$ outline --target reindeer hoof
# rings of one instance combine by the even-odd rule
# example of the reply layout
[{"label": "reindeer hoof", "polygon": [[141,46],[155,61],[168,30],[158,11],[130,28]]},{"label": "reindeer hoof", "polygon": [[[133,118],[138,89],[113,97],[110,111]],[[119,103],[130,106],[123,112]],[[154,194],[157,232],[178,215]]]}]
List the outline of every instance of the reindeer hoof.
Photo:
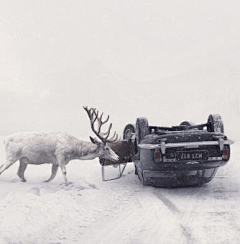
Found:
[{"label": "reindeer hoof", "polygon": [[74,183],[72,182],[62,182],[64,183],[60,183],[60,186],[65,185],[63,186],[68,186]]},{"label": "reindeer hoof", "polygon": [[26,179],[24,178],[19,179],[23,182],[26,182]]}]

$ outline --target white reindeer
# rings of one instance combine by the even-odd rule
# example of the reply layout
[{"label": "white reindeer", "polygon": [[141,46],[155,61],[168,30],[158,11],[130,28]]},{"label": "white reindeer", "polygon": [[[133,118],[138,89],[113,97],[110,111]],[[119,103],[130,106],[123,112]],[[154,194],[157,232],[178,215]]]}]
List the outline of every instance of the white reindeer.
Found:
[{"label": "white reindeer", "polygon": [[[28,164],[40,165],[41,164],[52,164],[52,172],[50,178],[45,182],[48,182],[54,179],[57,173],[58,167],[60,167],[62,171],[65,183],[67,185],[66,166],[70,160],[78,159],[83,160],[90,160],[99,157],[114,161],[118,161],[119,159],[118,155],[106,144],[109,142],[115,142],[118,137],[115,132],[113,136],[109,138],[111,128],[113,127],[111,123],[106,133],[101,132],[102,125],[108,122],[109,118],[109,115],[105,121],[102,120],[103,112],[100,117],[96,109],[84,107],[90,120],[92,130],[101,141],[99,141],[91,137],[90,136],[91,142],[82,141],[66,133],[56,132],[46,133],[48,132],[43,132],[21,133],[8,136],[5,140],[6,159],[6,163],[0,167],[0,174],[10,167],[14,163],[19,160],[20,162],[19,168],[17,174],[24,183],[26,181],[24,174]],[[94,124],[98,120],[98,128],[96,131]]]}]

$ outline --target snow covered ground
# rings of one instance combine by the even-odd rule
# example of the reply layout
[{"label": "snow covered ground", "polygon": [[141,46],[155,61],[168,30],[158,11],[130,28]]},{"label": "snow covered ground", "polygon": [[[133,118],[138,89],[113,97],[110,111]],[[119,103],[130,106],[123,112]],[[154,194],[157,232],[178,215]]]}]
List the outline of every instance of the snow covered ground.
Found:
[{"label": "snow covered ground", "polygon": [[[30,166],[26,171],[26,183],[20,182],[16,174],[18,166],[18,162],[0,176],[0,244],[30,244],[85,243],[89,244],[96,243],[140,243],[184,243],[218,243],[239,243],[240,229],[240,166],[239,161],[240,143],[236,142],[232,147],[232,154],[230,162],[225,166],[219,169],[217,174],[213,181],[201,187],[196,187],[173,189],[165,189],[142,186],[134,173],[134,169],[131,163],[127,166],[124,176],[118,180],[107,182],[101,182],[101,169],[98,160],[88,161],[73,161],[67,166],[68,180],[73,183],[65,187],[60,170],[55,179],[49,183],[42,183],[50,176],[50,165]],[[3,146],[0,146],[0,155],[1,163],[5,161]]]},{"label": "snow covered ground", "polygon": [[[84,138],[92,134],[87,116],[82,106],[97,107],[106,117],[109,113],[113,129],[121,136],[122,131],[127,123],[134,123],[138,117],[146,117],[151,125],[168,126],[177,125],[184,120],[200,123],[206,122],[209,114],[220,114],[223,118],[226,135],[237,142],[232,147],[232,154],[230,162],[219,170],[213,181],[201,187],[170,189],[160,189],[142,186],[135,174],[131,162],[127,167],[124,175],[121,179],[109,182],[102,182],[100,166],[97,159],[90,161],[75,161],[67,165],[68,180],[73,183],[67,186],[62,184],[63,178],[60,171],[51,183],[43,183],[50,175],[50,165],[29,166],[26,171],[27,183],[22,183],[17,176],[18,162],[0,176],[0,244],[67,244],[78,243],[83,244],[108,243],[131,244],[174,243],[215,244],[240,243],[240,167],[239,163],[240,145],[240,44],[239,12],[240,0],[223,1],[213,0],[157,1],[114,1],[110,0],[98,1],[68,1],[64,0],[50,1],[0,1],[0,135],[8,135],[15,132],[48,130],[65,131],[77,137]],[[5,154],[2,142],[4,137],[0,137],[0,165],[5,162]]]}]

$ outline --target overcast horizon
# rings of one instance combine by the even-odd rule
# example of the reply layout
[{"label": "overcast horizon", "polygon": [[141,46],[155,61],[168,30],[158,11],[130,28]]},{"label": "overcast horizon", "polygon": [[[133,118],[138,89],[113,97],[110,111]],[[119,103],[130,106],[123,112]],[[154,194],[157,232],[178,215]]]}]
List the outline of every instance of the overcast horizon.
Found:
[{"label": "overcast horizon", "polygon": [[205,122],[210,113],[220,113],[224,120],[226,130],[232,137],[240,138],[237,125],[240,121],[240,101],[239,97],[240,61],[240,32],[239,1],[204,1],[188,0],[183,2],[175,1],[115,1],[111,0],[98,1],[15,1],[11,0],[0,2],[0,108],[2,115],[0,122],[0,134],[4,135],[15,132],[30,130],[63,130],[78,136],[91,135],[88,119],[82,107],[86,105],[96,107],[110,116],[113,127],[120,135],[126,123],[135,121],[137,117],[146,116],[151,124],[166,125],[175,125],[184,120],[192,120],[196,122]]}]

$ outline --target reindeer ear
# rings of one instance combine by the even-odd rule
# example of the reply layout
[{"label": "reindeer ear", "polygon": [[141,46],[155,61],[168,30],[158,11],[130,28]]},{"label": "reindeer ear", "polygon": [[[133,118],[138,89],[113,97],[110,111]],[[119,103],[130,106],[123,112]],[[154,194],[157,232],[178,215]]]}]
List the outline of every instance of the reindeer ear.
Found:
[{"label": "reindeer ear", "polygon": [[95,139],[90,136],[90,139],[93,144],[96,144],[97,143]]}]

